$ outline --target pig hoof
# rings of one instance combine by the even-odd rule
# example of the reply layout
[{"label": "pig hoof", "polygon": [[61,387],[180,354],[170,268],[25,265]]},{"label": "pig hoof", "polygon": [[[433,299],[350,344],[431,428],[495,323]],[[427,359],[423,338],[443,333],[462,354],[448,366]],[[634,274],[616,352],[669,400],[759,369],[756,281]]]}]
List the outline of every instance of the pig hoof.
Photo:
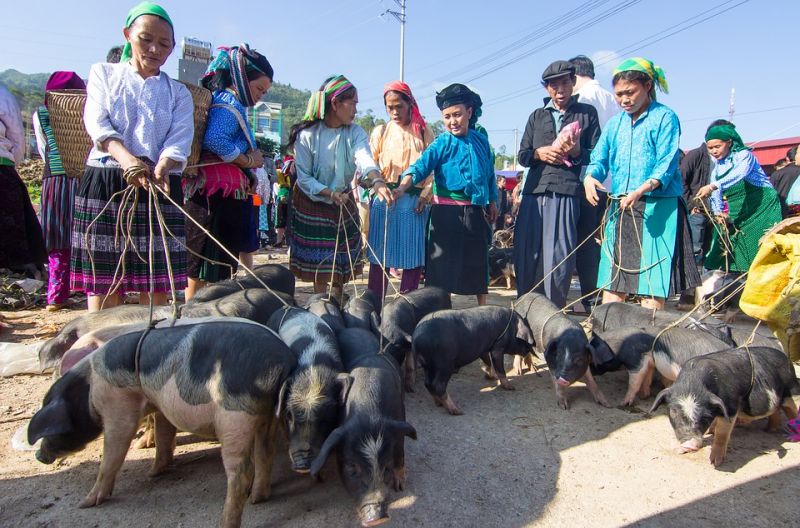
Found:
[{"label": "pig hoof", "polygon": [[511,391],[515,390],[515,388],[510,382],[506,381],[500,381],[500,386],[505,390]]},{"label": "pig hoof", "polygon": [[611,405],[605,397],[606,396],[600,396],[595,398],[596,403],[604,407],[609,408],[611,407]]},{"label": "pig hoof", "polygon": [[405,468],[396,468],[393,472],[393,489],[396,491],[400,491],[404,490],[405,486],[406,476],[406,472]]},{"label": "pig hoof", "polygon": [[569,403],[567,399],[565,398],[560,398],[558,401],[558,406],[564,410],[568,410],[569,408]]},{"label": "pig hoof", "polygon": [[250,497],[250,504],[256,504],[267,501],[272,493],[269,489],[264,491],[257,492],[255,491],[251,492]]},{"label": "pig hoof", "polygon": [[105,501],[107,497],[100,493],[92,491],[83,500],[79,505],[79,508],[88,508],[97,506],[101,505]]},{"label": "pig hoof", "polygon": [[726,454],[720,450],[716,450],[712,449],[709,460],[711,464],[713,464],[715,468],[720,466],[725,460]]},{"label": "pig hoof", "polygon": [[157,477],[168,471],[172,466],[172,462],[167,462],[169,463],[165,463],[157,465],[153,465],[148,473],[148,477],[152,478]]}]

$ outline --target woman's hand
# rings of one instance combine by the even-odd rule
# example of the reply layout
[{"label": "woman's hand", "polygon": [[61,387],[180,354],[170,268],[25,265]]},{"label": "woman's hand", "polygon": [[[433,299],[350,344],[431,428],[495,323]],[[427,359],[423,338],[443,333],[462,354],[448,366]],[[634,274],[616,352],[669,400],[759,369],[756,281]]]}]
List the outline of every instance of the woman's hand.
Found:
[{"label": "woman's hand", "polygon": [[428,205],[431,203],[432,197],[432,190],[429,186],[425,186],[422,190],[418,198],[417,203],[415,207],[415,212],[419,214],[423,213]]},{"label": "woman's hand", "polygon": [[347,202],[350,196],[349,192],[336,192],[332,191],[330,194],[330,198],[332,202],[336,205],[342,206],[346,205]]},{"label": "woman's hand", "polygon": [[246,154],[250,157],[251,163],[250,168],[257,168],[263,166],[264,162],[263,154],[260,150],[256,149],[255,150],[251,150]]},{"label": "woman's hand", "polygon": [[721,225],[726,223],[728,219],[728,214],[724,213],[717,213],[715,216],[715,220],[718,224],[722,224]]},{"label": "woman's hand", "polygon": [[372,188],[375,191],[376,195],[386,203],[388,207],[394,204],[395,199],[393,194],[391,190],[381,181],[376,181]]},{"label": "woman's hand", "polygon": [[699,189],[695,197],[698,201],[704,199],[712,194],[716,190],[716,186],[713,184],[707,184]]},{"label": "woman's hand", "polygon": [[620,201],[620,207],[623,209],[632,208],[640,200],[644,193],[639,189],[629,193],[623,197]]},{"label": "woman's hand", "polygon": [[400,199],[404,195],[408,188],[410,188],[413,184],[413,180],[411,175],[406,175],[401,181],[397,188],[394,190],[393,195],[395,200]]},{"label": "woman's hand", "polygon": [[598,190],[605,192],[606,190],[602,183],[597,180],[591,176],[587,174],[583,182],[586,199],[592,206],[596,206],[599,202]]},{"label": "woman's hand", "polygon": [[169,194],[169,174],[174,165],[173,159],[165,158],[161,158],[154,168],[153,180],[155,184]]}]

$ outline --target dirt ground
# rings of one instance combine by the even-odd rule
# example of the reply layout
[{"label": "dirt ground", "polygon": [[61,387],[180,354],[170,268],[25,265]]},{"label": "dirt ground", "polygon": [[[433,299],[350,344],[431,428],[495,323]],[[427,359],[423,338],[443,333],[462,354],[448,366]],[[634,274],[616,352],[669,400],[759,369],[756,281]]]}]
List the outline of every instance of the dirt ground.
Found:
[{"label": "dirt ground", "polygon": [[[663,409],[650,419],[643,414],[653,399],[638,403],[638,411],[599,407],[581,385],[570,388],[571,410],[558,408],[547,371],[512,378],[516,391],[500,391],[474,364],[461,370],[450,383],[449,392],[466,415],[454,417],[435,407],[418,377],[416,391],[406,399],[408,420],[418,429],[419,441],[406,441],[407,490],[394,494],[390,509],[393,526],[576,526],[745,526],[797,526],[797,499],[800,495],[800,445],[785,441],[783,434],[762,432],[763,421],[734,430],[726,463],[717,471],[708,463],[709,444],[697,454],[675,455],[676,441]],[[20,376],[0,379],[0,526],[82,528],[134,524],[138,527],[208,527],[218,524],[225,492],[225,480],[217,444],[179,436],[174,470],[154,480],[146,476],[153,450],[131,450],[117,480],[113,499],[99,507],[82,511],[76,507],[95,480],[103,445],[97,440],[84,451],[49,467],[35,461],[33,453],[12,450],[10,438],[38,408],[51,380],[48,376]],[[357,526],[353,503],[339,483],[332,463],[326,467],[322,484],[290,472],[285,449],[280,449],[273,478],[273,495],[267,503],[246,506],[243,527]],[[13,314],[16,332],[0,336],[1,341],[28,342],[42,337],[82,312],[76,309],[52,314],[39,310]],[[618,403],[625,393],[627,374],[619,371],[597,379],[609,399]],[[514,292],[495,287],[490,292],[490,303],[508,306]],[[455,297],[455,307],[474,306],[474,298]],[[298,301],[308,294],[307,284],[299,286]]]}]

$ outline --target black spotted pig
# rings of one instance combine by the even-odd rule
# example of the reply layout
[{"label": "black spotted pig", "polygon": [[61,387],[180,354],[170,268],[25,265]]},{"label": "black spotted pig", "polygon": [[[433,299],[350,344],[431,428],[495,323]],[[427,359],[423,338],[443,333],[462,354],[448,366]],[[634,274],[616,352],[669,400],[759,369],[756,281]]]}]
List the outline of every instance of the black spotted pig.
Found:
[{"label": "black spotted pig", "polygon": [[86,507],[98,506],[111,496],[117,475],[142,418],[156,411],[156,455],[150,474],[162,472],[172,461],[176,429],[219,439],[228,483],[221,525],[227,527],[238,527],[248,492],[253,503],[266,499],[270,492],[270,478],[281,389],[296,364],[294,355],[272,330],[247,320],[217,319],[196,324],[132,332],[116,337],[79,363],[53,384],[44,398],[43,407],[32,419],[28,428],[28,441],[32,444],[42,438],[42,444],[36,454],[37,460],[48,464],[70,453],[83,449],[88,442],[104,433],[103,455],[96,483],[79,506]]},{"label": "black spotted pig", "polygon": [[566,390],[570,385],[579,380],[584,382],[598,404],[609,407],[608,400],[597,385],[589,368],[592,356],[596,352],[589,342],[581,326],[566,315],[544,295],[530,291],[514,302],[514,310],[526,320],[531,330],[538,349],[543,354],[552,377],[559,406],[566,410],[569,406]]},{"label": "black spotted pig", "polygon": [[261,282],[248,273],[244,277],[224,280],[207,286],[197,291],[187,303],[204,302],[220,298],[244,289],[257,288],[264,288],[261,281],[274,291],[281,292],[293,297],[295,293],[295,278],[291,271],[284,266],[276,264],[265,264],[251,268]]},{"label": "black spotted pig", "polygon": [[614,358],[610,362],[597,365],[593,363],[590,370],[595,374],[601,374],[609,370],[615,370],[617,366],[624,366],[629,375],[628,389],[622,401],[622,405],[633,405],[638,395],[643,398],[649,397],[654,372],[659,372],[665,384],[671,384],[676,378],[683,364],[692,357],[730,348],[728,344],[705,332],[679,327],[664,329],[656,327],[636,328],[623,327],[603,332],[595,332],[590,343],[600,356],[607,350],[606,357]]},{"label": "black spotted pig", "polygon": [[342,400],[347,376],[343,373],[343,367],[336,339],[332,330],[320,317],[300,308],[291,308],[274,312],[268,326],[274,329],[295,354],[298,362],[288,384],[285,413],[289,436],[289,454],[294,472],[306,474],[325,440],[339,422],[339,406]]},{"label": "black spotted pig", "polygon": [[380,333],[384,350],[395,358],[399,365],[403,365],[405,390],[409,392],[413,391],[415,369],[416,365],[411,348],[411,340],[414,330],[421,319],[425,316],[435,311],[448,309],[452,307],[449,293],[438,287],[428,286],[400,295],[385,304],[381,316]]},{"label": "black spotted pig", "polygon": [[713,427],[713,442],[710,454],[710,461],[716,468],[724,462],[731,433],[737,419],[747,421],[768,417],[768,429],[775,429],[781,425],[780,410],[790,419],[796,418],[798,410],[791,394],[800,394],[800,387],[792,366],[785,354],[777,349],[762,347],[742,347],[708,354],[690,359],[683,366],[674,384],[659,393],[650,410],[652,414],[664,401],[669,403],[669,419],[680,445],[678,453],[697,451],[702,447],[704,434]]},{"label": "black spotted pig", "polygon": [[415,355],[421,359],[425,373],[425,385],[437,404],[443,406],[452,415],[462,414],[447,392],[447,386],[452,374],[462,367],[480,358],[484,363],[486,371],[499,381],[500,385],[507,390],[514,389],[506,377],[504,365],[504,355],[527,355],[534,345],[534,339],[526,322],[509,308],[494,306],[480,306],[466,309],[437,311],[424,317],[413,332],[412,346]]},{"label": "black spotted pig", "polygon": [[380,317],[379,315],[381,307],[376,295],[370,289],[366,289],[357,296],[351,297],[347,302],[342,312],[346,326],[349,328],[362,328],[373,332],[379,335],[380,327]]},{"label": "black spotted pig", "polygon": [[[398,365],[390,355],[378,354],[352,347],[348,352],[353,363],[349,375],[342,422],[327,438],[311,467],[312,476],[320,472],[332,450],[336,449],[339,474],[346,489],[356,499],[358,516],[362,526],[372,527],[388,520],[387,506],[390,486],[397,490],[403,489],[406,477],[404,458],[404,440],[406,436],[416,439],[416,430],[405,420],[404,393]],[[350,339],[358,337],[353,331],[369,333],[362,329],[346,329],[344,338],[347,343],[356,344]]]}]

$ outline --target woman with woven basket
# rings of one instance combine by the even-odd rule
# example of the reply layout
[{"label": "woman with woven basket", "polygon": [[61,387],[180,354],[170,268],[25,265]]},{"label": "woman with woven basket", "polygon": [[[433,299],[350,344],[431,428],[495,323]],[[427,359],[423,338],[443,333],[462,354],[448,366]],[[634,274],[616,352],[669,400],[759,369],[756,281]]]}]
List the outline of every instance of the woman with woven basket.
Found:
[{"label": "woman with woven basket", "polygon": [[[63,165],[52,127],[46,102],[33,114],[32,119],[38,151],[45,164],[42,179],[41,206],[41,215],[42,229],[48,256],[48,274],[47,311],[61,310],[69,297],[70,289],[69,267],[72,229],[73,206],[79,181],[75,173],[68,174]],[[85,83],[75,72],[58,71],[53,73],[46,83],[45,92],[68,89],[85,89]]]},{"label": "woman with woven basket", "polygon": [[[194,178],[184,178],[183,186],[187,212],[227,249],[234,255],[253,251],[248,234],[256,228],[249,223],[254,211],[249,193],[254,190],[257,182],[253,171],[263,165],[263,155],[257,147],[253,133],[247,123],[246,109],[255,105],[272,85],[273,68],[264,56],[244,44],[228,48],[219,48],[218,54],[208,67],[201,84],[213,91],[212,102],[208,115],[198,176]],[[206,282],[216,282],[230,277],[237,267],[237,262],[193,222],[187,221],[186,231],[189,250],[188,286],[185,293],[188,301]]]},{"label": "woman with woven basket", "polygon": [[[130,291],[140,292],[140,303],[149,303],[151,290],[154,304],[165,304],[168,290],[186,288],[186,258],[183,214],[161,195],[156,203],[161,214],[149,209],[151,186],[155,185],[168,192],[174,202],[182,201],[180,175],[186,166],[194,134],[193,103],[189,90],[160,69],[175,47],[173,23],[164,8],[144,1],[129,12],[123,32],[127,41],[120,64],[93,64],[89,75],[84,118],[85,127],[93,143],[75,201],[71,267],[71,289],[87,292],[89,311],[117,305],[120,300],[119,294]],[[167,234],[162,235],[157,215],[161,217]],[[125,193],[129,185],[135,188],[135,193]]]},{"label": "woman with woven basket", "polygon": [[357,171],[361,174],[360,184],[373,187],[378,198],[391,205],[394,200],[391,192],[385,184],[371,153],[367,134],[360,126],[353,124],[358,100],[356,87],[343,75],[335,75],[325,80],[319,91],[312,93],[303,120],[291,129],[288,146],[294,146],[297,178],[292,197],[290,252],[290,268],[298,279],[313,282],[315,293],[325,293],[328,289],[328,282],[332,281],[331,287],[337,297],[341,295],[341,287],[362,270],[361,254],[362,242],[356,206],[352,198],[351,184]]}]

